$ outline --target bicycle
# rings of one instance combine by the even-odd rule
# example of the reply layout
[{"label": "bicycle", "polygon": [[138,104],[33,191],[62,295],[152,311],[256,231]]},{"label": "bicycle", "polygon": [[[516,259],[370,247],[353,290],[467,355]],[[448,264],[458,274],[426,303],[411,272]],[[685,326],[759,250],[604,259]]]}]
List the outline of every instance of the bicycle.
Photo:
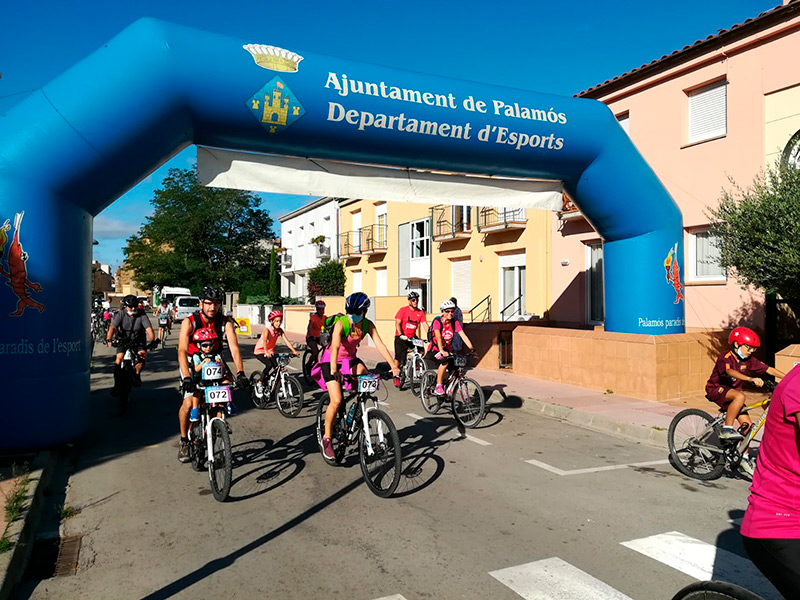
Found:
[{"label": "bicycle", "polygon": [[226,370],[224,364],[217,362],[204,363],[197,386],[202,395],[199,407],[200,421],[190,423],[189,434],[189,459],[194,469],[199,472],[207,467],[212,494],[217,501],[224,502],[229,494],[232,478],[232,454],[230,437],[232,433],[225,415],[229,413],[232,399],[232,389],[236,389],[236,384],[222,384]]},{"label": "bicycle", "polygon": [[376,393],[380,386],[380,374],[363,375],[342,375],[343,382],[354,384],[355,389],[345,393],[334,420],[331,439],[335,458],[330,460],[324,455],[322,442],[325,426],[325,415],[331,398],[328,393],[323,394],[317,407],[316,420],[316,432],[318,444],[324,460],[328,465],[337,465],[342,463],[349,448],[357,443],[362,474],[369,488],[375,495],[384,498],[391,496],[399,484],[402,466],[402,456],[398,432],[389,415],[379,408],[379,402]]},{"label": "bicycle", "polygon": [[703,581],[691,584],[679,590],[672,600],[764,600],[762,597],[746,589],[736,585],[724,582],[716,581]]},{"label": "bicycle", "polygon": [[162,348],[165,348],[166,339],[168,335],[168,330],[169,318],[166,316],[158,316],[158,325],[160,334],[159,338],[159,342]]},{"label": "bicycle", "polygon": [[436,396],[435,391],[437,379],[437,370],[426,370],[422,376],[419,393],[423,409],[430,414],[436,414],[447,400],[450,400],[453,414],[456,420],[466,428],[474,428],[481,422],[485,413],[485,395],[480,385],[474,380],[465,376],[467,371],[468,355],[450,355],[448,359],[448,366],[445,380],[442,385],[445,391],[444,396]]},{"label": "bicycle", "polygon": [[423,374],[426,370],[426,366],[423,358],[425,342],[421,338],[414,337],[407,340],[411,345],[411,351],[407,355],[405,364],[401,370],[400,375],[400,389],[402,390],[405,383],[410,380],[410,388],[413,395],[418,395]]},{"label": "bicycle", "polygon": [[[683,474],[699,480],[710,480],[720,478],[727,465],[733,472],[737,471],[745,451],[764,424],[771,398],[743,407],[739,414],[745,414],[756,408],[764,408],[763,415],[749,430],[742,440],[720,440],[719,435],[725,420],[725,409],[721,407],[716,418],[701,409],[691,408],[679,412],[670,423],[667,436],[670,456],[676,469]],[[766,379],[764,386],[770,394],[775,388],[776,383]]]},{"label": "bicycle", "polygon": [[103,319],[103,314],[99,312],[92,312],[91,317],[91,336],[93,340],[100,342],[104,342],[108,333],[108,329],[109,327],[108,322]]},{"label": "bicycle", "polygon": [[134,384],[136,372],[136,367],[140,361],[138,354],[139,350],[145,348],[146,344],[118,338],[111,343],[116,347],[118,353],[124,353],[120,366],[121,371],[116,386],[116,392],[119,402],[119,412],[120,416],[124,416],[128,409],[130,393]]},{"label": "bicycle", "polygon": [[271,402],[275,402],[280,413],[285,417],[292,418],[297,416],[303,408],[304,402],[304,392],[298,379],[288,373],[287,366],[290,362],[291,356],[287,354],[281,354],[276,356],[277,367],[271,371],[265,386],[263,379],[263,371],[257,371],[251,374],[250,381],[251,399],[255,407],[261,409],[266,409]]},{"label": "bicycle", "polygon": [[[313,353],[311,349],[307,347],[304,352],[301,359],[303,377],[307,384],[314,386],[315,382],[311,375],[311,371],[316,364],[318,357]],[[320,353],[323,351],[320,348]]]}]

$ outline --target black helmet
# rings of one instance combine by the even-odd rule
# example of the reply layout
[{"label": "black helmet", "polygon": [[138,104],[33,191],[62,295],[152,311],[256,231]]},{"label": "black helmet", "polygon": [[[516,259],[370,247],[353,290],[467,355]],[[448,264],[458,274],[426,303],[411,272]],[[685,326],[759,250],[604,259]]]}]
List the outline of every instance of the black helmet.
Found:
[{"label": "black helmet", "polygon": [[407,299],[412,300],[410,299],[414,299],[418,300],[419,299],[419,295],[416,291],[412,291],[407,295]]},{"label": "black helmet", "polygon": [[221,302],[223,301],[224,295],[222,291],[216,288],[209,286],[205,286],[200,293],[199,298],[202,299],[214,301]]},{"label": "black helmet", "polygon": [[122,298],[122,305],[131,308],[137,308],[139,304],[139,301],[136,295],[129,294]]}]

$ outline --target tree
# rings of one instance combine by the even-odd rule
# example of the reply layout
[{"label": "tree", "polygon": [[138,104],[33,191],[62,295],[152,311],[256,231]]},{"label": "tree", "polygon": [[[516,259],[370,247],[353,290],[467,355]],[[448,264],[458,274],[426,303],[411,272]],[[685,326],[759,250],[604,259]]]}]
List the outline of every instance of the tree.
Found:
[{"label": "tree", "polygon": [[129,238],[125,249],[126,261],[136,274],[137,283],[146,288],[162,285],[186,286],[196,292],[206,285],[214,285],[227,290],[240,289],[245,282],[266,279],[268,275],[267,255],[262,245],[264,241],[273,237],[272,229],[273,221],[268,212],[260,208],[261,199],[251,192],[204,187],[198,183],[196,168],[188,169],[171,169],[151,201],[154,211],[137,233]]},{"label": "tree", "polygon": [[334,261],[325,261],[309,271],[307,288],[309,297],[309,301],[313,301],[316,296],[339,296],[344,295],[345,279],[344,267],[341,263]]},{"label": "tree", "polygon": [[718,207],[710,210],[712,234],[717,235],[721,266],[731,267],[742,284],[761,288],[768,294],[776,293],[785,298],[800,298],[800,184],[800,170],[791,166],[775,165],[755,178],[751,187],[743,189],[735,184],[733,193],[724,191]]},{"label": "tree", "polygon": [[269,267],[269,290],[268,294],[272,300],[272,302],[277,302],[280,296],[279,276],[277,262],[277,254],[275,248],[273,247],[270,252]]}]

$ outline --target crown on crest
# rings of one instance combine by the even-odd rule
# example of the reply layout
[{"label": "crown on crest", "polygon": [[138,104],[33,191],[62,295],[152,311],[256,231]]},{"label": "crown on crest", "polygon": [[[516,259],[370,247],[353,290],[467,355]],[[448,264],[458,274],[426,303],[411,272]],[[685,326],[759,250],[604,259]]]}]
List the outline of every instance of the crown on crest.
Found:
[{"label": "crown on crest", "polygon": [[296,53],[273,46],[258,44],[249,44],[242,47],[252,55],[255,63],[264,68],[276,71],[289,72],[297,72],[299,63],[304,58]]}]

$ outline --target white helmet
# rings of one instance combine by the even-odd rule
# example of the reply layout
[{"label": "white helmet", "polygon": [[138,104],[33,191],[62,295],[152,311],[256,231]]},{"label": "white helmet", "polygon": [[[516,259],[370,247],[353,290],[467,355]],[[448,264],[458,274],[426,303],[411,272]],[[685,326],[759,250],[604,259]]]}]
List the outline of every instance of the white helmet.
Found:
[{"label": "white helmet", "polygon": [[455,303],[448,299],[448,300],[443,301],[440,305],[440,310],[443,311],[450,309],[455,309],[456,307]]}]

